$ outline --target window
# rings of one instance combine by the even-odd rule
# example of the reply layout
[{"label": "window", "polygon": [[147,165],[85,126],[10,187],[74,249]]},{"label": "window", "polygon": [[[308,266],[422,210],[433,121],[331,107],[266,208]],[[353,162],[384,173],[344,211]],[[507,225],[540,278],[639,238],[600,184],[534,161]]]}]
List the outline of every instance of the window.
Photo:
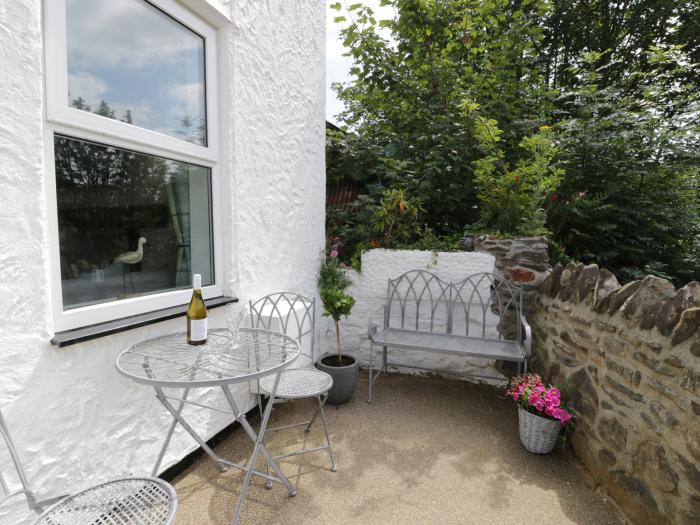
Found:
[{"label": "window", "polygon": [[46,0],[47,112],[47,165],[50,170],[49,196],[56,205],[51,208],[55,326],[58,331],[185,303],[189,297],[192,273],[202,273],[205,296],[222,295],[219,229],[216,218],[220,203],[216,110],[216,30],[174,0]]}]

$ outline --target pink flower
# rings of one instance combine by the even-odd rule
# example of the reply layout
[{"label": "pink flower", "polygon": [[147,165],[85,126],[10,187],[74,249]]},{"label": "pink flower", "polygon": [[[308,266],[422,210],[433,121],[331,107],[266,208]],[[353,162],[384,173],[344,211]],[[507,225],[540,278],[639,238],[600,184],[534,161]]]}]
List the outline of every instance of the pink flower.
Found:
[{"label": "pink flower", "polygon": [[555,398],[559,398],[562,396],[561,395],[559,390],[555,388],[551,388],[547,391],[547,395],[548,395]]},{"label": "pink flower", "polygon": [[555,417],[560,420],[563,425],[566,425],[572,418],[571,414],[567,412],[568,411],[562,409],[558,409],[554,416]]},{"label": "pink flower", "polygon": [[338,257],[338,251],[336,250],[332,250],[330,253],[330,257],[334,258]]},{"label": "pink flower", "polygon": [[544,402],[541,398],[534,403],[534,405],[537,410],[541,412],[543,411],[545,407]]},{"label": "pink flower", "polygon": [[545,409],[545,414],[551,417],[556,417],[554,411],[556,410],[554,407],[550,406],[546,406]]}]

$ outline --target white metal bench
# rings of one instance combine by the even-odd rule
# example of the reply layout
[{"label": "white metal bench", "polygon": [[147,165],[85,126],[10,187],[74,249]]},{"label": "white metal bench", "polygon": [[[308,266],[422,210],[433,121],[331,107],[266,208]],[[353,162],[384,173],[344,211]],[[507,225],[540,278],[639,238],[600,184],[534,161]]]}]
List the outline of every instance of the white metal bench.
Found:
[{"label": "white metal bench", "polygon": [[[368,402],[372,402],[372,387],[382,371],[387,372],[389,365],[443,372],[454,372],[454,370],[437,370],[398,363],[389,363],[387,354],[389,348],[430,352],[503,361],[517,362],[523,372],[527,372],[527,361],[531,353],[531,330],[522,312],[522,290],[491,273],[480,273],[472,275],[458,282],[446,282],[430,272],[423,270],[413,270],[388,281],[386,301],[383,307],[384,320],[381,332],[370,316],[368,330],[370,343],[369,380]],[[382,364],[375,372],[374,361],[374,346],[382,347]],[[488,323],[493,323],[494,334],[487,335]]]}]

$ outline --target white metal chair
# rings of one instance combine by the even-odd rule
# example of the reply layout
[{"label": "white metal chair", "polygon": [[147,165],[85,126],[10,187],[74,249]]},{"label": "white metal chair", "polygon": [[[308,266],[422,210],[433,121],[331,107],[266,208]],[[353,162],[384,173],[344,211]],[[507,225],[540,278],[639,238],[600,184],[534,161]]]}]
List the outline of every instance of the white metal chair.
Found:
[{"label": "white metal chair", "polygon": [[[267,431],[277,431],[294,427],[305,426],[305,432],[309,433],[313,424],[320,413],[326,439],[325,445],[276,456],[274,460],[328,449],[332,472],[337,470],[331,446],[324,410],[324,406],[333,383],[331,375],[312,367],[315,360],[315,300],[293,293],[281,292],[268,295],[254,302],[249,303],[252,327],[278,331],[295,338],[299,341],[302,356],[311,360],[301,368],[292,368],[282,372],[274,399],[289,400],[316,397],[319,406],[309,421],[271,428]],[[258,400],[260,412],[262,415],[262,395],[269,395],[273,386],[274,376],[267,376],[258,381]],[[306,351],[307,339],[309,344]]]},{"label": "white metal chair", "polygon": [[0,470],[0,485],[3,495],[0,499],[0,506],[14,496],[23,494],[30,509],[40,514],[33,525],[77,525],[88,524],[115,525],[170,525],[174,520],[177,508],[177,496],[172,486],[161,479],[150,477],[116,479],[92,487],[73,495],[57,497],[38,501],[31,489],[1,411],[0,412],[0,432],[16,472],[21,489],[11,492],[7,481]]}]

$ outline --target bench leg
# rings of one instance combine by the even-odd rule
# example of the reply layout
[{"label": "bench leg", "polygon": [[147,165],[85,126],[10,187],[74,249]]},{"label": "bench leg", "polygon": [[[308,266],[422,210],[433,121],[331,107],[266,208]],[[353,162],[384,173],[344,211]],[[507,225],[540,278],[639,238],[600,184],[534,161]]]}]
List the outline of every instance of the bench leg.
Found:
[{"label": "bench leg", "polygon": [[387,347],[385,346],[381,348],[383,348],[383,368],[385,373],[388,373],[388,364],[387,351]]}]

